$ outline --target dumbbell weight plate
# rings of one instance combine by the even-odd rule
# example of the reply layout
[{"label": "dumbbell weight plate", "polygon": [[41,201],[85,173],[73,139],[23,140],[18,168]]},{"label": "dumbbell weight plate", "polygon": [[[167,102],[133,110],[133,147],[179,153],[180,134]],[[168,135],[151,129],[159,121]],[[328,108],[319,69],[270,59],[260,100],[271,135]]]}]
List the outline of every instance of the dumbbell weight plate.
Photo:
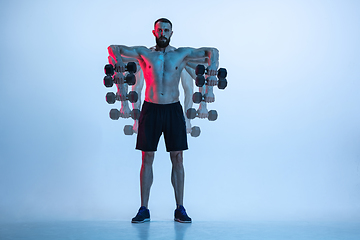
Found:
[{"label": "dumbbell weight plate", "polygon": [[204,65],[200,65],[200,64],[196,66],[195,73],[197,75],[203,75],[205,72],[205,66]]},{"label": "dumbbell weight plate", "polygon": [[137,69],[137,67],[136,63],[132,62],[129,62],[126,67],[128,72],[132,73],[136,73]]},{"label": "dumbbell weight plate", "polygon": [[211,121],[215,121],[217,119],[218,115],[216,110],[212,110],[208,112],[208,120]]},{"label": "dumbbell weight plate", "polygon": [[125,82],[129,85],[134,85],[136,82],[136,78],[134,74],[132,73],[128,73],[130,74],[127,74],[125,78]]},{"label": "dumbbell weight plate", "polygon": [[191,108],[187,110],[186,114],[188,119],[194,119],[196,116],[197,111],[193,108]]},{"label": "dumbbell weight plate", "polygon": [[217,77],[220,79],[225,79],[227,76],[227,70],[224,68],[220,68],[218,71]]},{"label": "dumbbell weight plate", "polygon": [[106,95],[106,99],[107,103],[112,104],[114,104],[116,100],[116,95],[112,92],[108,92]]},{"label": "dumbbell weight plate", "polygon": [[133,135],[134,131],[133,130],[133,126],[131,125],[125,125],[124,128],[124,134],[127,135]]},{"label": "dumbbell weight plate", "polygon": [[110,76],[108,75],[104,77],[103,82],[106,87],[112,87],[114,82],[113,83],[113,78]]},{"label": "dumbbell weight plate", "polygon": [[133,103],[137,102],[138,98],[138,95],[136,91],[130,91],[128,94],[128,100],[132,103]]},{"label": "dumbbell weight plate", "polygon": [[118,120],[120,116],[120,111],[116,109],[111,109],[109,113],[110,118],[113,120]]},{"label": "dumbbell weight plate", "polygon": [[194,137],[198,137],[199,136],[201,132],[199,127],[195,126],[191,128],[191,136]]},{"label": "dumbbell weight plate", "polygon": [[200,92],[196,92],[193,94],[193,98],[192,98],[194,103],[195,103],[199,104],[202,100],[203,97],[201,93]]},{"label": "dumbbell weight plate", "polygon": [[105,74],[109,76],[110,76],[114,75],[114,69],[113,65],[109,64],[106,64],[104,68]]},{"label": "dumbbell weight plate", "polygon": [[221,89],[225,89],[227,86],[227,80],[225,79],[219,79],[218,82],[218,88]]},{"label": "dumbbell weight plate", "polygon": [[198,75],[195,80],[195,83],[197,87],[201,87],[204,86],[205,82],[205,77],[202,75]]},{"label": "dumbbell weight plate", "polygon": [[138,109],[133,109],[131,112],[131,118],[135,120],[139,119],[140,115],[140,110]]}]

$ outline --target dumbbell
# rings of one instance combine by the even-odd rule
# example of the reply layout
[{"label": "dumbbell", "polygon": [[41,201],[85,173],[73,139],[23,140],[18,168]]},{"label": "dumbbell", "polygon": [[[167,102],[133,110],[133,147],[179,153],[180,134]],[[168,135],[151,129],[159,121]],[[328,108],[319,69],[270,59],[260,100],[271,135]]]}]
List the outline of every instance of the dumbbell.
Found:
[{"label": "dumbbell", "polygon": [[[198,113],[195,108],[191,108],[187,110],[186,114],[188,119],[195,119],[193,118],[198,117]],[[210,110],[208,113],[208,120],[211,121],[215,121],[217,119],[218,115],[216,110]]]},{"label": "dumbbell", "polygon": [[126,70],[130,73],[126,75],[124,80],[122,81],[121,82],[118,74],[116,74],[113,79],[112,75],[113,76],[115,72],[113,65],[109,64],[105,65],[104,69],[106,76],[105,76],[103,81],[105,86],[108,87],[112,87],[114,83],[117,84],[121,84],[126,83],[129,85],[134,85],[136,82],[136,78],[134,74],[136,72],[137,68],[135,63],[133,62],[129,62],[126,66]]},{"label": "dumbbell", "polygon": [[125,96],[121,96],[112,92],[108,92],[106,95],[106,100],[109,104],[113,104],[117,101],[116,100],[120,101],[124,101],[128,100],[132,103],[133,103],[137,102],[138,98],[138,95],[136,91],[131,91]]},{"label": "dumbbell", "polygon": [[191,135],[193,137],[198,137],[199,136],[201,132],[199,127],[197,126],[195,126],[191,128],[190,136]]},{"label": "dumbbell", "polygon": [[123,130],[125,135],[133,135],[135,133],[133,129],[133,126],[131,125],[125,125]]},{"label": "dumbbell", "polygon": [[[195,82],[196,86],[201,87],[206,83],[207,83],[207,80],[203,75],[208,73],[208,69],[203,65],[200,65],[200,64],[196,66],[195,73],[197,76],[195,80]],[[224,68],[219,68],[217,72],[218,81],[218,85],[217,85],[219,89],[225,89],[227,85],[227,81],[226,78],[227,74],[227,70]]]},{"label": "dumbbell", "polygon": [[134,74],[132,73],[130,73],[125,76],[123,81],[120,80],[119,75],[120,73],[119,73],[114,76],[114,79],[112,76],[108,76],[110,75],[105,76],[103,81],[105,86],[108,87],[112,87],[114,83],[116,84],[120,84],[127,83],[129,85],[134,85],[136,82],[136,78]]},{"label": "dumbbell", "polygon": [[[110,118],[113,120],[118,120],[120,117],[120,111],[117,109],[111,109],[109,113]],[[140,110],[138,109],[133,109],[131,112],[131,118],[135,120],[139,119],[140,114]]]},{"label": "dumbbell", "polygon": [[[125,70],[130,73],[136,73],[137,69],[136,63],[134,62],[130,62],[126,65],[125,66]],[[106,64],[104,68],[105,74],[110,76],[114,75],[115,71],[115,69],[113,65],[111,64]]]}]

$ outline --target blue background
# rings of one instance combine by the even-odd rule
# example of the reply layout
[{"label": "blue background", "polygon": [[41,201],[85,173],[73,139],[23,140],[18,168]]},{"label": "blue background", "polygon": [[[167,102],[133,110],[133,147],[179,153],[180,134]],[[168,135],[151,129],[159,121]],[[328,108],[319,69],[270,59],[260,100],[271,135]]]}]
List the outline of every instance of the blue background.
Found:
[{"label": "blue background", "polygon": [[[274,0],[266,1],[158,1],[34,1],[1,1],[0,6],[0,112],[0,221],[132,219],[139,206],[139,171],[141,163],[141,153],[135,150],[135,136],[125,136],[122,130],[124,125],[133,123],[130,119],[111,120],[107,114],[112,107],[105,102],[106,89],[103,85],[103,67],[107,62],[107,45],[114,44],[154,46],[155,41],[151,32],[155,19],[167,16],[173,23],[172,46],[214,46],[220,50],[220,66],[228,69],[228,87],[225,91],[215,90],[216,102],[209,105],[209,109],[217,109],[219,116],[217,122],[196,119],[192,123],[201,127],[202,133],[198,139],[189,138],[190,149],[184,153],[186,175],[185,192],[185,206],[193,219],[202,220],[329,220],[360,220],[360,114],[359,110],[360,94],[360,2],[335,0],[297,1]],[[171,164],[162,140],[155,157],[154,180],[149,205],[153,219],[171,219],[175,204],[170,178]]]}]

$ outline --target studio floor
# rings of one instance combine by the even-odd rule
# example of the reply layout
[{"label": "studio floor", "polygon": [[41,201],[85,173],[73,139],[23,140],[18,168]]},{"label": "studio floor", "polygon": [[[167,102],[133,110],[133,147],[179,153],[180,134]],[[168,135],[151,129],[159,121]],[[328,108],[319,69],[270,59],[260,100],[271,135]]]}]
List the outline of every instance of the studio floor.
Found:
[{"label": "studio floor", "polygon": [[360,240],[360,222],[214,222],[206,221],[194,222],[191,224],[183,224],[171,221],[158,221],[154,220],[150,222],[141,224],[132,224],[126,221],[87,221],[75,222],[71,221],[65,222],[40,222],[18,223],[0,223],[0,240],[24,239],[35,240],[63,240],[67,239],[76,240],[101,240],[115,239],[117,240],[126,239],[137,240],[170,239],[181,240],[185,239],[198,240],[224,239],[228,240],[233,239],[244,239],[248,240],[257,239],[265,240],[270,239],[276,240],[287,239],[297,240],[304,239],[309,239],[313,240],[322,239],[330,240],[334,239],[343,240]]}]

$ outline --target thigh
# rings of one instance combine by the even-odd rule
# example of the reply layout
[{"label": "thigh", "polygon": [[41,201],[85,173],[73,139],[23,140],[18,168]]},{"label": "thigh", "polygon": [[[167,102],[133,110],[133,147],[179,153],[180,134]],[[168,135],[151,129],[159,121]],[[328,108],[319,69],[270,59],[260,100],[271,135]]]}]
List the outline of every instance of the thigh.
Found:
[{"label": "thigh", "polygon": [[174,151],[181,151],[186,150],[188,149],[187,140],[186,127],[185,120],[181,105],[180,106],[180,103],[176,105],[168,112],[166,122],[164,129],[164,138],[166,146],[166,150],[169,152]]},{"label": "thigh", "polygon": [[136,149],[144,151],[156,151],[160,137],[162,133],[162,128],[161,123],[159,120],[159,116],[158,111],[156,111],[152,105],[148,106],[150,104],[144,104],[140,115],[139,122]]}]

